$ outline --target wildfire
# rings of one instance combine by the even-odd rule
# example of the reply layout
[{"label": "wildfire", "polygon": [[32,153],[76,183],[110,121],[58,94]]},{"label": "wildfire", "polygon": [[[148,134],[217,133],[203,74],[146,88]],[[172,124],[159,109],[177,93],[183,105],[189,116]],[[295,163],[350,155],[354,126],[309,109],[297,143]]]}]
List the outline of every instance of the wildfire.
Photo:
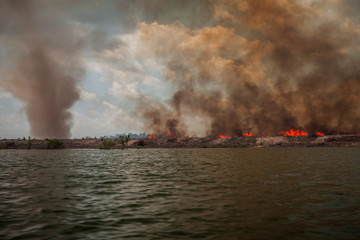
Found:
[{"label": "wildfire", "polygon": [[247,132],[242,134],[244,137],[247,137],[256,136],[251,133],[252,132],[248,133]]},{"label": "wildfire", "polygon": [[147,138],[151,139],[155,139],[156,137],[156,135],[151,135]]},{"label": "wildfire", "polygon": [[220,138],[231,138],[231,136],[219,135],[217,136]]},{"label": "wildfire", "polygon": [[319,136],[324,136],[326,134],[321,132],[316,131],[316,135]]},{"label": "wildfire", "polygon": [[280,131],[279,134],[281,134],[285,136],[307,136],[308,134],[308,133],[303,131],[291,129],[288,130],[290,131]]},{"label": "wildfire", "polygon": [[173,132],[169,134],[168,137],[171,138],[176,138],[176,136],[175,132]]}]

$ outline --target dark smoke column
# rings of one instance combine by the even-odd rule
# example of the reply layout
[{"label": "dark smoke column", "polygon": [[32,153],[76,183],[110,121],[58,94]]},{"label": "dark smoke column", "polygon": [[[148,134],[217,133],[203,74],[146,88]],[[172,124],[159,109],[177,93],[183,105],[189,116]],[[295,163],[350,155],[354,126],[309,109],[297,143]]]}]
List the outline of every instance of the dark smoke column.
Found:
[{"label": "dark smoke column", "polygon": [[71,114],[68,109],[73,105],[75,101],[79,99],[79,94],[76,89],[76,80],[71,76],[65,75],[66,70],[57,65],[55,61],[51,57],[47,56],[45,50],[41,48],[31,49],[30,53],[22,58],[18,64],[17,72],[19,73],[19,77],[12,79],[15,86],[12,91],[13,95],[26,102],[26,111],[31,129],[31,135],[36,137],[65,138],[70,138],[71,118]]},{"label": "dark smoke column", "polygon": [[69,109],[79,98],[79,93],[76,86],[77,82],[83,76],[83,71],[79,63],[79,50],[82,43],[76,37],[72,28],[63,18],[50,18],[52,9],[48,9],[43,5],[36,5],[36,1],[18,1],[4,1],[0,3],[0,26],[1,34],[12,40],[5,43],[9,61],[0,61],[2,69],[6,69],[6,75],[1,77],[0,86],[25,103],[25,109],[31,129],[31,135],[40,138],[70,138],[70,133],[72,116]]}]

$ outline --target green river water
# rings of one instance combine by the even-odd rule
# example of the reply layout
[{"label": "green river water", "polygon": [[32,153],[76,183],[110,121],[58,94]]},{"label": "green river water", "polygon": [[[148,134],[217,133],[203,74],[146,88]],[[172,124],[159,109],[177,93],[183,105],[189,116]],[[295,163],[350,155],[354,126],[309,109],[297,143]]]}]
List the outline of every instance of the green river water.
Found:
[{"label": "green river water", "polygon": [[360,148],[247,148],[242,149],[139,149],[115,150],[0,150],[0,239],[191,239],[195,238],[206,239],[360,239]]}]

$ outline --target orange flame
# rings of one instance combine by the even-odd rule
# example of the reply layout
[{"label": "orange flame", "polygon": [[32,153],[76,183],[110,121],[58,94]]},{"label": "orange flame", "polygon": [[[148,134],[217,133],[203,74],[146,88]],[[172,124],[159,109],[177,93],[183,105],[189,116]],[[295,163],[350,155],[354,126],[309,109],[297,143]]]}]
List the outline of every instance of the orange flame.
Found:
[{"label": "orange flame", "polygon": [[155,139],[156,137],[156,135],[151,135],[147,138],[152,139],[152,138]]},{"label": "orange flame", "polygon": [[171,138],[176,138],[176,136],[175,132],[173,132],[169,134],[168,137]]},{"label": "orange flame", "polygon": [[316,135],[319,136],[324,136],[326,134],[321,132],[316,131]]},{"label": "orange flame", "polygon": [[280,131],[279,133],[285,136],[307,136],[308,134],[308,133],[303,131],[297,130],[296,131],[292,129],[289,129],[289,131]]},{"label": "orange flame", "polygon": [[219,135],[217,136],[220,138],[231,138],[231,136]]},{"label": "orange flame", "polygon": [[241,134],[245,137],[256,136],[251,133],[252,132],[249,133],[246,132],[246,133]]}]

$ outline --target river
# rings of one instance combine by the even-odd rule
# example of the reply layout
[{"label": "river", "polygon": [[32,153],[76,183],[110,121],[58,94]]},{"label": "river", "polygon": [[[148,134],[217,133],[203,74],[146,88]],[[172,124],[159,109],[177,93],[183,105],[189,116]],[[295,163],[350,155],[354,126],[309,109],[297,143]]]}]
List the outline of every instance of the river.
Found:
[{"label": "river", "polygon": [[0,239],[190,239],[194,238],[213,239],[360,239],[360,148],[337,148],[259,148],[227,149],[166,149],[88,150],[0,150]]}]

